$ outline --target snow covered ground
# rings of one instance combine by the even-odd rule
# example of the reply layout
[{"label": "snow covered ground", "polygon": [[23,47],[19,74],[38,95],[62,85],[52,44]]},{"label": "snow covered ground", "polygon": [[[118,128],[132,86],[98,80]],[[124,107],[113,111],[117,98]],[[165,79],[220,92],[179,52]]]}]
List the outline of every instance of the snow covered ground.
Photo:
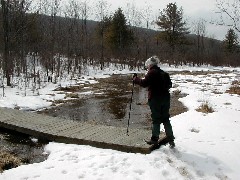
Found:
[{"label": "snow covered ground", "polygon": [[[146,155],[142,154],[126,153],[108,149],[100,149],[88,146],[69,144],[64,144],[52,142],[45,147],[45,153],[49,154],[48,159],[44,162],[20,166],[16,168],[8,170],[0,174],[0,180],[22,180],[27,179],[35,180],[39,179],[43,180],[50,179],[69,180],[85,179],[90,180],[101,179],[105,180],[110,179],[118,180],[119,179],[139,180],[180,179],[205,179],[209,180],[216,179],[225,180],[229,179],[236,180],[240,179],[240,174],[239,170],[240,164],[239,158],[240,154],[240,96],[235,94],[229,94],[225,92],[231,85],[232,81],[236,80],[240,81],[240,68],[204,67],[193,68],[185,67],[170,68],[166,66],[162,65],[162,69],[174,71],[191,70],[193,74],[185,73],[178,73],[171,76],[176,87],[171,90],[178,90],[189,95],[180,100],[190,109],[188,111],[172,118],[171,119],[176,139],[176,149],[170,149],[167,145]],[[45,107],[51,104],[48,100],[55,99],[62,99],[64,95],[51,91],[58,85],[49,83],[43,89],[39,90],[39,96],[33,95],[23,96],[18,88],[9,88],[5,89],[5,97],[0,93],[0,106],[13,108],[17,106],[21,109],[37,109]],[[124,70],[118,71],[110,68],[103,71],[89,69],[88,75],[81,79],[82,83],[87,82],[96,83],[94,77],[101,78],[107,77],[113,73],[130,73],[131,71]],[[214,109],[214,113],[202,113],[195,110],[204,103],[207,104]],[[61,86],[73,84],[81,80],[70,81],[62,82]],[[209,74],[205,74],[198,75],[193,71],[209,71]]]}]

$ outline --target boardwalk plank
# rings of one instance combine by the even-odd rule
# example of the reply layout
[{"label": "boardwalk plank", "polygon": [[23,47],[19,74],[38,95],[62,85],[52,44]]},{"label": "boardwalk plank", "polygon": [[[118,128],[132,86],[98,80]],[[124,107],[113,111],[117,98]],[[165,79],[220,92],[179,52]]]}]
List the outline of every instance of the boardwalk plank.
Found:
[{"label": "boardwalk plank", "polygon": [[151,134],[150,130],[138,129],[129,129],[129,134],[126,133],[126,128],[100,125],[95,125],[85,122],[81,122],[51,117],[44,115],[5,108],[0,108],[0,127],[2,127],[13,130],[33,136],[46,139],[53,141],[67,143],[74,143],[78,144],[95,146],[96,147],[113,149],[127,152],[142,153],[151,153],[150,146],[145,143],[143,139],[147,138]]}]

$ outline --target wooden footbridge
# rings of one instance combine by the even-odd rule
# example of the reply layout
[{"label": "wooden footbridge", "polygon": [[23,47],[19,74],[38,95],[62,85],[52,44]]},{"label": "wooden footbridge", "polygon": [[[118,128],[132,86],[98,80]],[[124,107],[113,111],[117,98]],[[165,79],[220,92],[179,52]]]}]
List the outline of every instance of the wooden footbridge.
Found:
[{"label": "wooden footbridge", "polygon": [[86,122],[82,122],[62,119],[34,113],[5,108],[0,108],[0,127],[12,130],[32,136],[41,139],[58,142],[65,143],[70,143],[84,145],[89,145],[100,148],[105,148],[117,150],[126,152],[141,153],[146,154],[152,152],[152,147],[146,144],[144,141],[145,138],[150,136],[151,134],[150,130],[138,129],[129,129],[129,135],[126,134],[126,128],[91,124]]}]

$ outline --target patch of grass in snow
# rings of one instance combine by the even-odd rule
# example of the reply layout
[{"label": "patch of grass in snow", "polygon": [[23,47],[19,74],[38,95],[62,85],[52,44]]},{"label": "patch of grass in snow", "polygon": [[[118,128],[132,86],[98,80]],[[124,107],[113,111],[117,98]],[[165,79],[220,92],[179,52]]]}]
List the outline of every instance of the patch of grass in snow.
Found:
[{"label": "patch of grass in snow", "polygon": [[82,86],[78,85],[80,86],[74,86],[60,87],[57,88],[53,91],[61,91],[68,92],[72,92],[72,93],[80,91],[82,88]]},{"label": "patch of grass in snow", "polygon": [[79,97],[77,93],[67,93],[64,98],[64,99],[69,98],[79,98]]},{"label": "patch of grass in snow", "polygon": [[210,106],[208,102],[203,102],[205,103],[201,104],[201,106],[196,109],[196,111],[204,113],[210,113],[214,112],[213,108]]},{"label": "patch of grass in snow", "polygon": [[13,155],[9,153],[5,152],[0,152],[0,172],[4,172],[2,171],[17,167],[20,165],[21,165],[21,163],[20,159],[19,159]]},{"label": "patch of grass in snow", "polygon": [[172,92],[172,93],[177,96],[178,95],[182,94],[181,93],[181,90],[177,89]]},{"label": "patch of grass in snow", "polygon": [[240,81],[235,80],[234,82],[233,80],[231,87],[230,86],[229,90],[225,91],[230,94],[235,94],[240,95]]}]

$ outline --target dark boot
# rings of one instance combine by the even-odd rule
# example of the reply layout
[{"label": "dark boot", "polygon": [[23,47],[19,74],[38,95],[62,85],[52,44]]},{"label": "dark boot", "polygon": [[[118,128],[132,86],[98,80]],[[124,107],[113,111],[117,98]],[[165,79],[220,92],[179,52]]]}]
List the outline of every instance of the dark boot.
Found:
[{"label": "dark boot", "polygon": [[175,146],[174,139],[176,138],[174,136],[170,136],[165,139],[168,141],[170,148],[174,148]]},{"label": "dark boot", "polygon": [[155,136],[152,136],[150,140],[145,140],[146,143],[150,145],[157,145],[158,144],[158,140],[159,138]]},{"label": "dark boot", "polygon": [[175,145],[174,141],[169,141],[169,146],[172,150],[175,146]]}]

